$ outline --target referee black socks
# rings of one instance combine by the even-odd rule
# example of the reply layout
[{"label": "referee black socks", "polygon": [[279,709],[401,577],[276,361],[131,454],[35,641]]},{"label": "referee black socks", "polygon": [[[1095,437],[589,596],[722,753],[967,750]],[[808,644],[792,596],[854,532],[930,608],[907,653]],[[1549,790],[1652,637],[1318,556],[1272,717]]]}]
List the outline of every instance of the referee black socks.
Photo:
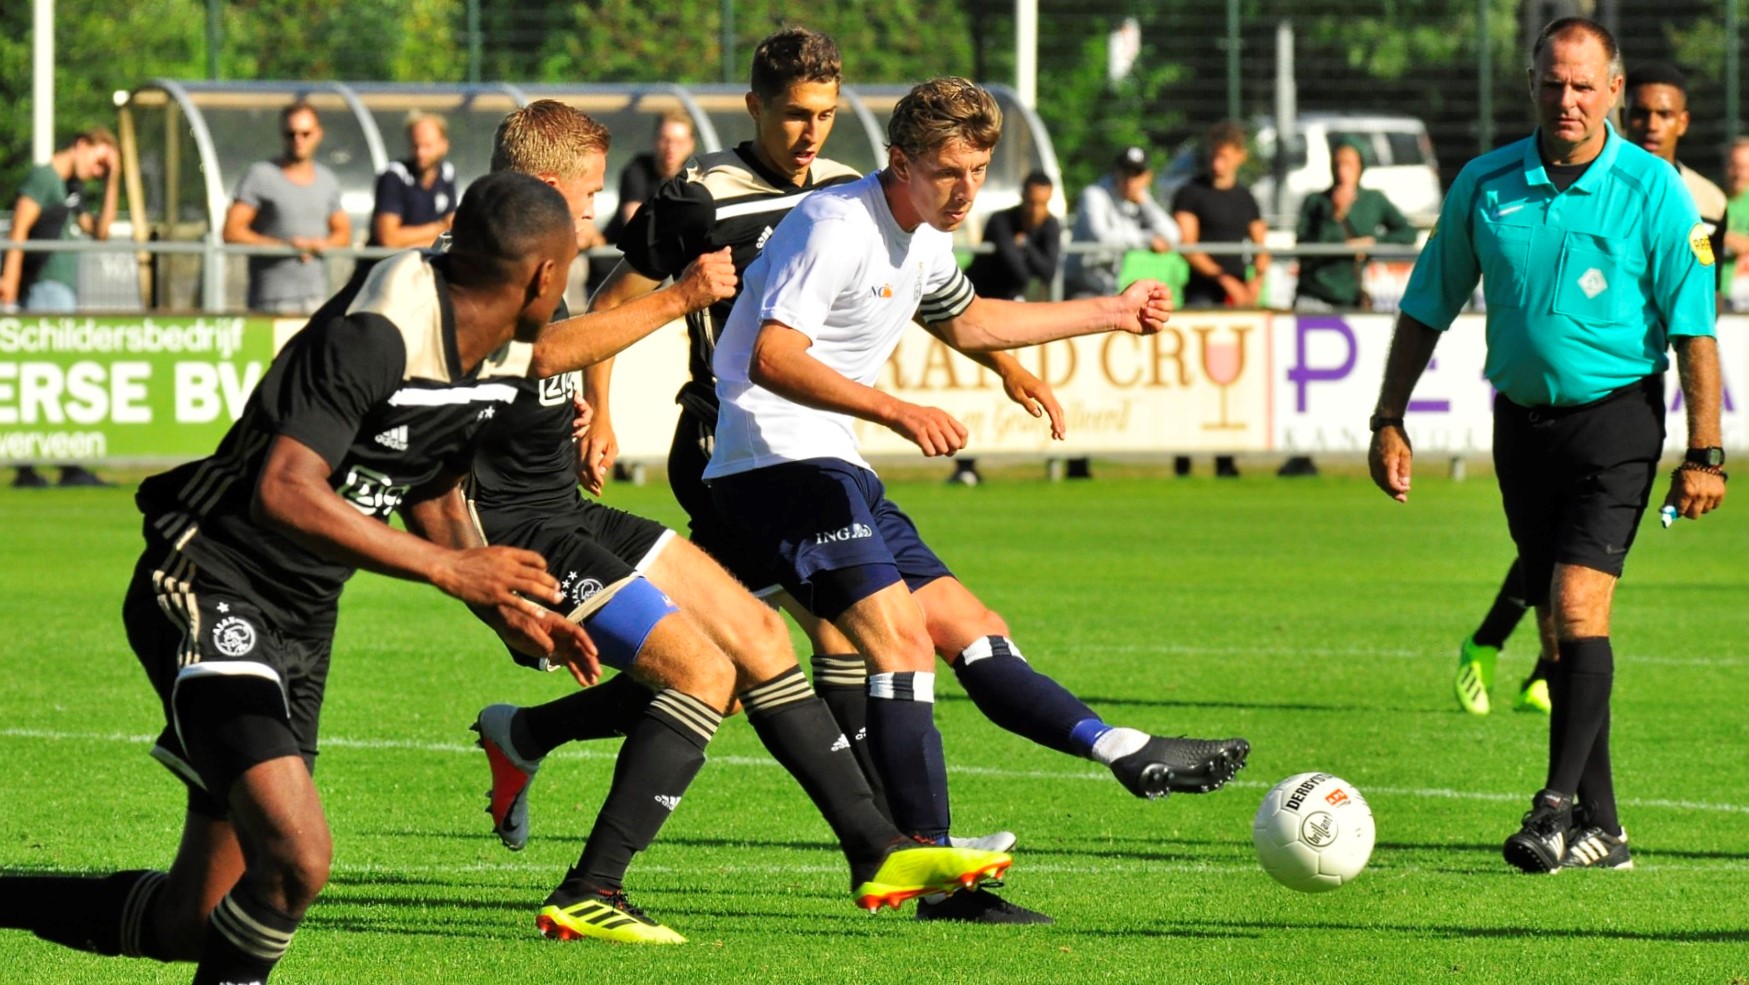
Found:
[{"label": "referee black socks", "polygon": [[[1603,752],[1602,769],[1607,774],[1607,725],[1613,678],[1613,652],[1608,636],[1558,641],[1560,657],[1551,680],[1550,760],[1547,787],[1563,793],[1576,793],[1599,744]],[[1606,795],[1610,814],[1614,811],[1613,790],[1598,790],[1599,778],[1593,767],[1589,792]]]},{"label": "referee black socks", "polygon": [[1521,562],[1515,559],[1488,613],[1471,638],[1477,645],[1499,649],[1503,648],[1507,639],[1513,632],[1524,616],[1528,608],[1522,586]]},{"label": "referee black socks", "polygon": [[657,693],[627,735],[616,762],[611,787],[581,855],[554,895],[567,894],[573,897],[589,891],[620,889],[633,856],[652,842],[705,761],[704,750],[720,724],[722,714],[697,698],[669,689]]}]

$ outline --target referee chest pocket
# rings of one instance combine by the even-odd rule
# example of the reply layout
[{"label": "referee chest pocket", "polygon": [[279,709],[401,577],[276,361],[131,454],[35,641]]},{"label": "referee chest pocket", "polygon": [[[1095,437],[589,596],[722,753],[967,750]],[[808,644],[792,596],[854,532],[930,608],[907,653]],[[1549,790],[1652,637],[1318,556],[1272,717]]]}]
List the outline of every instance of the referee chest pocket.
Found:
[{"label": "referee chest pocket", "polygon": [[1476,228],[1477,255],[1481,258],[1484,296],[1489,308],[1522,308],[1526,306],[1527,280],[1534,227],[1526,225],[1510,225],[1479,221]]},{"label": "referee chest pocket", "polygon": [[1626,245],[1597,234],[1569,231],[1563,237],[1553,300],[1554,313],[1597,323],[1617,323],[1627,318],[1636,307],[1637,279],[1617,255]]}]

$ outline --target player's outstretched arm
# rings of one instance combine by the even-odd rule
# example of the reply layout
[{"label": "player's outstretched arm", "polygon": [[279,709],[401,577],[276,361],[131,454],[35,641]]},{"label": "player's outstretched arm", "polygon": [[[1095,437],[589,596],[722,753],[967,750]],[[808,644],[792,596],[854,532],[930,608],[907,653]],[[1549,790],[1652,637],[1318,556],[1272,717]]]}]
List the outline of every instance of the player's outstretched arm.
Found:
[{"label": "player's outstretched arm", "polygon": [[[1671,340],[1677,356],[1679,379],[1686,409],[1688,446],[1696,449],[1722,446],[1721,409],[1722,383],[1716,338],[1707,336],[1678,336]],[[1674,471],[1664,505],[1674,507],[1679,515],[1693,520],[1721,506],[1726,493],[1726,480],[1723,473],[1683,466]]]},{"label": "player's outstretched arm", "polygon": [[1411,393],[1431,358],[1441,334],[1408,315],[1400,314],[1394,331],[1379,399],[1375,409],[1375,418],[1386,423],[1374,429],[1369,451],[1369,468],[1374,482],[1383,491],[1397,501],[1405,503],[1411,486],[1412,450],[1403,421]]},{"label": "player's outstretched arm", "polygon": [[1118,295],[1053,302],[1020,302],[978,297],[959,316],[936,323],[942,328],[942,337],[961,352],[1018,348],[1066,338],[1112,331],[1144,335],[1157,333],[1164,327],[1172,311],[1171,289],[1156,280],[1137,280]]},{"label": "player's outstretched arm", "polygon": [[[1063,440],[1066,433],[1062,409],[1049,385],[1025,369],[1014,356],[1002,351],[974,351],[960,353],[974,362],[997,373],[1002,382],[1006,396],[1036,418],[1049,415],[1052,439]],[[925,329],[941,339],[944,334],[934,323],[920,322]]]},{"label": "player's outstretched arm", "polygon": [[738,280],[728,247],[716,252],[699,255],[669,286],[630,299],[608,310],[596,310],[547,326],[535,346],[530,374],[540,378],[580,370],[614,355],[669,322],[735,294]]},{"label": "player's outstretched arm", "polygon": [[280,434],[270,446],[252,505],[252,520],[331,560],[381,574],[430,584],[455,597],[471,603],[534,605],[531,598],[561,602],[562,594],[538,554],[504,548],[482,548],[472,551],[456,551],[371,519],[346,503],[328,484],[330,465],[317,453],[292,437]]},{"label": "player's outstretched arm", "polygon": [[782,323],[767,320],[755,341],[749,371],[750,381],[792,401],[814,408],[846,414],[886,426],[918,445],[926,456],[951,455],[965,446],[967,432],[963,425],[941,409],[912,404],[847,378],[817,360],[807,351],[813,343],[805,334]]}]

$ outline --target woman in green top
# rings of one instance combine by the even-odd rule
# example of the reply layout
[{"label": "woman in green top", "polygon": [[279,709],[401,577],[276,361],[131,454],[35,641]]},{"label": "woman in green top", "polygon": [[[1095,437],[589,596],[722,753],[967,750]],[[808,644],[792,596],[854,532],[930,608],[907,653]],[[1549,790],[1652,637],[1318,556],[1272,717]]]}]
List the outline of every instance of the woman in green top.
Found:
[{"label": "woman in green top", "polygon": [[1417,234],[1403,214],[1379,191],[1359,187],[1364,164],[1359,147],[1345,140],[1332,148],[1333,184],[1328,190],[1305,198],[1296,232],[1299,244],[1344,244],[1357,250],[1353,255],[1304,257],[1300,258],[1296,310],[1364,309],[1370,306],[1361,286],[1360,273],[1366,261],[1365,250],[1379,243],[1413,244]]}]

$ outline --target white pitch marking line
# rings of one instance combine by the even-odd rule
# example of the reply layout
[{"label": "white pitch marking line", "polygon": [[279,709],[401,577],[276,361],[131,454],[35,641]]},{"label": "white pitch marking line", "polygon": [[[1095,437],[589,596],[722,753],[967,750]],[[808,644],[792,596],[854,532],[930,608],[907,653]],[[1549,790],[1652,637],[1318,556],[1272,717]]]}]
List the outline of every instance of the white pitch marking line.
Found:
[{"label": "white pitch marking line", "polygon": [[[473,755],[477,748],[471,743],[441,743],[391,739],[354,739],[342,737],[322,737],[321,746],[332,749],[395,750]],[[1400,787],[1363,784],[1368,797],[1389,796],[1493,802],[1519,802],[1526,798],[1521,794],[1418,787]],[[54,741],[116,742],[143,745],[153,741],[156,736],[115,732],[80,732],[25,728],[0,728],[0,738]],[[1110,781],[1107,772],[1026,770],[949,765],[949,773],[1010,779]],[[1622,806],[1743,814],[1749,814],[1749,805],[1682,800],[1629,798],[1620,801]],[[746,767],[776,768],[779,764],[767,757],[724,755],[709,757],[712,763]],[[609,761],[615,759],[618,752],[571,748],[559,754],[566,758]],[[1244,789],[1268,789],[1272,784],[1263,781],[1233,780],[1227,785]]]}]

